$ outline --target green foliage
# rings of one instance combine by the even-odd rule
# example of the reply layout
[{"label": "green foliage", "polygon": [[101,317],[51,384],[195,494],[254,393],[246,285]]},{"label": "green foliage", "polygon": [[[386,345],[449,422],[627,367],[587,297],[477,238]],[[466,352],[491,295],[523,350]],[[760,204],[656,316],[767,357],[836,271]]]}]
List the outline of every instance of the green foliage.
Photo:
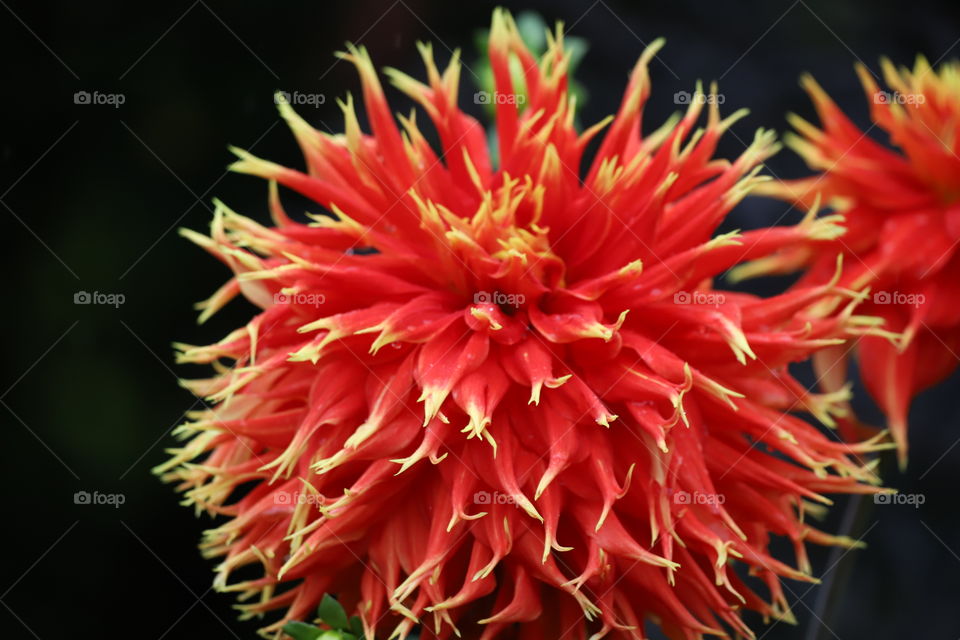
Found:
[{"label": "green foliage", "polygon": [[316,640],[323,631],[319,628],[303,622],[295,621],[284,625],[283,632],[295,640]]},{"label": "green foliage", "polygon": [[324,622],[334,629],[349,630],[349,622],[345,611],[338,601],[328,594],[325,594],[318,608],[318,617]]},{"label": "green foliage", "polygon": [[325,594],[317,610],[317,621],[329,629],[303,622],[293,621],[286,624],[283,629],[284,633],[294,640],[360,640],[363,636],[363,628],[360,618],[356,616],[348,618],[343,606],[332,596]]}]

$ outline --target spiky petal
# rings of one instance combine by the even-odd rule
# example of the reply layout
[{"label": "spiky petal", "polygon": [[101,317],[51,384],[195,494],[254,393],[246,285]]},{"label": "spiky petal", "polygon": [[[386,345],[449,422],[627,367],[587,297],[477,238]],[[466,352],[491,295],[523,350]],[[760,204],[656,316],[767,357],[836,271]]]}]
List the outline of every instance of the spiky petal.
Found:
[{"label": "spiky petal", "polygon": [[[912,69],[896,68],[888,59],[880,62],[887,89],[883,91],[869,71],[860,64],[856,68],[869,103],[872,126],[865,131],[854,125],[811,77],[802,79],[820,118],[820,128],[794,115],[789,118],[797,131],[786,140],[819,174],[807,179],[763,186],[764,191],[809,207],[819,196],[844,218],[845,234],[836,238],[822,238],[782,251],[779,255],[742,268],[741,275],[770,271],[789,271],[804,265],[809,269],[800,286],[822,283],[831,277],[836,256],[842,253],[845,267],[838,284],[853,289],[871,288],[872,293],[859,312],[884,319],[884,329],[862,339],[859,346],[860,371],[867,388],[886,413],[902,464],[906,462],[908,409],[917,393],[946,377],[956,366],[956,354],[960,346],[960,309],[955,302],[960,291],[960,86],[960,63],[945,63],[936,71],[920,56]],[[821,369],[844,370],[847,350],[818,358]],[[876,131],[885,133],[894,150],[870,138]]]}]

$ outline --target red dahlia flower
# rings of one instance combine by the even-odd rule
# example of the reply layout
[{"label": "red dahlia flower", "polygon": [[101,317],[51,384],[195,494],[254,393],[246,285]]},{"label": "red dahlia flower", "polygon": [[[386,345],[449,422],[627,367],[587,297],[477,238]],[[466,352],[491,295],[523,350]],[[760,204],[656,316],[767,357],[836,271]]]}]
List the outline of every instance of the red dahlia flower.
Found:
[{"label": "red dahlia flower", "polygon": [[[946,377],[957,366],[956,354],[960,346],[960,250],[960,63],[944,64],[937,73],[921,56],[912,70],[895,68],[888,60],[882,61],[885,82],[891,91],[881,91],[866,67],[856,67],[870,104],[872,126],[865,132],[853,124],[810,76],[803,79],[821,121],[822,130],[794,115],[789,119],[800,135],[791,135],[788,142],[820,175],[774,186],[771,191],[782,198],[809,205],[819,194],[845,218],[846,233],[834,240],[820,240],[784,250],[779,256],[745,267],[743,274],[766,270],[788,271],[807,264],[809,270],[799,285],[804,287],[831,279],[838,254],[845,255],[840,285],[856,289],[870,287],[872,294],[860,311],[884,319],[886,331],[897,334],[892,341],[877,333],[863,338],[859,345],[860,373],[868,390],[886,413],[903,464],[907,451],[907,413],[914,395]],[[818,356],[820,369],[834,369],[827,379],[843,380],[847,350],[835,350]],[[867,136],[877,126],[899,151],[888,148]]]},{"label": "red dahlia flower", "polygon": [[[645,138],[640,135],[641,110],[649,92],[647,66],[660,42],[640,56],[617,116],[580,134],[575,130],[560,29],[540,62],[531,58],[508,14],[495,11],[489,50],[499,95],[514,96],[508,60],[517,58],[525,71],[525,100],[496,99],[500,167],[491,167],[483,127],[457,107],[459,67],[456,59],[440,74],[426,45],[427,84],[390,70],[394,84],[424,108],[439,133],[440,156],[428,145],[411,115],[398,130],[367,52],[352,46],[343,57],[359,69],[371,134],[361,132],[350,98],[343,103],[345,135],[320,134],[282,103],[279,108],[303,148],[307,172],[288,169],[241,152],[233,169],[269,179],[273,227],[264,227],[218,203],[210,237],[184,232],[234,270],[235,277],[202,306],[204,319],[239,293],[263,310],[250,323],[211,347],[182,347],[181,361],[214,365],[216,377],[184,383],[215,404],[179,430],[190,439],[163,468],[198,509],[229,518],[206,535],[205,554],[223,557],[215,585],[258,600],[240,607],[251,615],[282,608],[284,620],[303,618],[327,592],[362,619],[367,637],[405,636],[419,623],[422,637],[509,638],[642,638],[645,618],[658,623],[671,638],[696,638],[705,633],[751,634],[738,613],[745,608],[774,618],[791,618],[780,577],[811,581],[804,543],[854,545],[809,526],[803,515],[832,492],[873,492],[873,474],[854,457],[879,445],[838,443],[789,411],[807,411],[829,425],[847,393],[811,394],[788,373],[787,366],[839,341],[860,323],[851,303],[840,313],[811,313],[811,304],[840,292],[831,282],[770,299],[713,290],[710,279],[745,258],[757,258],[784,244],[836,234],[832,218],[759,234],[710,236],[728,211],[757,181],[758,164],[775,149],[772,133],[763,131],[735,162],[712,159],[718,138],[741,113],[721,121],[715,102],[698,90],[685,113]],[[280,207],[278,183],[310,197],[327,211],[297,224]],[[795,546],[798,569],[770,556],[771,536],[783,536]],[[608,123],[595,158],[581,178],[584,147]],[[263,576],[231,583],[231,572],[247,565],[262,565]],[[706,126],[693,129],[708,101]]]}]

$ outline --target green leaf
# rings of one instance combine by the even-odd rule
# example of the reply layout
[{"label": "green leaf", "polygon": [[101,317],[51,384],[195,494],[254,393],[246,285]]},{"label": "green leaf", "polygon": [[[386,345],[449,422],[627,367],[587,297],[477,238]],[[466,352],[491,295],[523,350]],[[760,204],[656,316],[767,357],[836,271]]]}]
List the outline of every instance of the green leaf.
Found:
[{"label": "green leaf", "polygon": [[536,55],[540,55],[546,48],[546,33],[549,29],[543,18],[539,13],[532,11],[523,11],[517,17],[515,21],[521,38],[524,42],[532,51]]},{"label": "green leaf", "polygon": [[583,58],[589,48],[588,41],[582,37],[570,36],[564,39],[567,52],[571,55],[570,66],[570,72],[573,73]]},{"label": "green leaf", "polygon": [[334,598],[328,594],[325,594],[318,608],[318,617],[332,628],[339,630],[349,630],[349,624],[347,616],[341,604]]},{"label": "green leaf", "polygon": [[323,632],[321,629],[303,622],[293,621],[285,624],[283,628],[283,632],[295,640],[317,640]]},{"label": "green leaf", "polygon": [[352,634],[358,638],[362,638],[364,634],[362,622],[360,616],[352,616],[349,621],[349,628]]}]

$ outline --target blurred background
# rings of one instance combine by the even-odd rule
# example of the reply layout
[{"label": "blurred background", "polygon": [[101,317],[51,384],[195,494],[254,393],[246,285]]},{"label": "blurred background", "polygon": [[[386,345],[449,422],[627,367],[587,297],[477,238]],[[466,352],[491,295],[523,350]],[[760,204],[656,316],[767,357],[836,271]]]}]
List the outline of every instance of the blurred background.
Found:
[{"label": "blurred background", "polygon": [[[231,143],[283,164],[300,166],[301,158],[274,105],[274,90],[324,96],[297,110],[320,130],[339,131],[343,121],[334,99],[360,89],[354,70],[331,55],[348,40],[368,46],[376,64],[422,73],[414,42],[429,39],[442,62],[459,46],[469,67],[477,64],[476,31],[487,26],[494,3],[410,0],[259,3],[206,0],[149,4],[1,1],[0,20],[5,117],[0,145],[0,218],[4,223],[4,372],[0,382],[4,482],[0,487],[9,551],[0,582],[0,634],[4,638],[120,637],[139,638],[251,638],[257,625],[235,620],[232,596],[210,591],[212,565],[194,547],[210,520],[197,518],[151,474],[194,401],[176,380],[198,373],[173,364],[171,341],[206,344],[246,321],[252,309],[237,301],[202,327],[190,305],[209,296],[228,275],[225,268],[175,234],[178,226],[206,229],[214,195],[245,215],[266,221],[266,185],[262,180],[225,173]],[[796,81],[803,70],[811,72],[856,122],[864,124],[868,109],[852,67],[858,59],[876,71],[881,54],[906,65],[920,52],[933,61],[960,57],[958,3],[915,0],[909,4],[854,1],[645,2],[544,0],[498,4],[538,12],[550,23],[558,18],[590,47],[576,74],[587,96],[580,122],[591,124],[616,110],[627,75],[645,44],[662,35],[668,44],[652,65],[653,93],[644,118],[648,132],[679,108],[673,94],[692,90],[696,79],[719,80],[726,113],[748,105],[752,111],[721,144],[721,156],[739,155],[757,127],[784,129],[788,110],[813,118],[812,107]],[[826,527],[863,538],[869,548],[844,555],[817,551],[812,558],[826,585],[786,584],[799,625],[754,623],[760,637],[771,639],[960,638],[960,499],[960,377],[955,376],[918,399],[912,417],[910,468],[904,475],[887,463],[887,484],[924,497],[923,505],[869,505],[854,511],[840,500]],[[746,228],[797,220],[781,203],[751,198],[735,211],[727,227]],[[768,162],[770,172],[785,179],[806,174],[803,164],[787,150]],[[461,91],[464,108],[480,117],[471,71],[463,70]],[[74,304],[81,291],[115,304]],[[752,291],[772,293],[784,282],[751,284]],[[388,88],[394,110],[406,111],[410,104]],[[859,387],[858,408],[879,419]]]}]

